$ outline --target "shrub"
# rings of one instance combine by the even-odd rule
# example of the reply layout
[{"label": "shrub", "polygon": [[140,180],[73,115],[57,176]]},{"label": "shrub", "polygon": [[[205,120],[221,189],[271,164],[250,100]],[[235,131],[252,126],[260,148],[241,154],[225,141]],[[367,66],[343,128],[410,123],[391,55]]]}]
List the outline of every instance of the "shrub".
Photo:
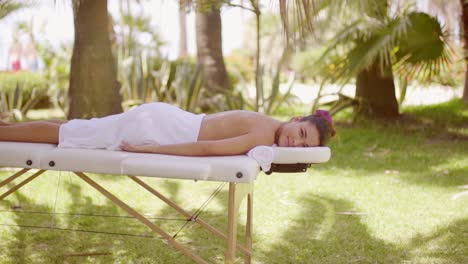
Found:
[{"label": "shrub", "polygon": [[47,93],[46,82],[42,76],[38,74],[29,72],[18,72],[14,73],[10,72],[2,72],[0,75],[0,112],[6,112],[12,119],[21,120],[26,115],[28,111],[36,105]]}]

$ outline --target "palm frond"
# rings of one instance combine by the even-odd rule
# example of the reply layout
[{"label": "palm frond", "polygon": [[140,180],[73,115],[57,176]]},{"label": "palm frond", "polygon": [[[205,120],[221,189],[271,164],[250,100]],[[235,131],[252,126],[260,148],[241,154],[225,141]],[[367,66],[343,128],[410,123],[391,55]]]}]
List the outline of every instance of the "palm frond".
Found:
[{"label": "palm frond", "polygon": [[[454,56],[450,50],[450,48],[445,48],[438,56],[433,58],[419,61],[415,63],[409,61],[410,55],[402,59],[396,63],[394,67],[395,73],[403,77],[408,80],[417,80],[423,82],[427,82],[444,70],[448,69],[449,66],[452,62]],[[448,47],[449,43],[444,43]]]},{"label": "palm frond", "polygon": [[314,23],[321,12],[327,9],[328,19],[338,20],[337,18],[345,20],[354,20],[358,17],[363,16],[377,20],[382,21],[386,18],[388,11],[388,6],[387,1],[383,0],[376,1],[374,0],[271,0],[272,3],[277,1],[279,4],[280,16],[282,21],[283,29],[289,45],[290,39],[297,43],[297,40],[304,41],[304,39],[314,31]]},{"label": "palm frond", "polygon": [[398,44],[398,50],[396,54],[397,58],[406,57],[404,56],[410,55],[407,60],[414,63],[425,60],[429,60],[432,58],[438,57],[442,52],[444,47],[444,34],[441,26],[435,17],[433,17],[425,13],[419,12],[413,12],[404,17],[411,25],[411,26],[406,34],[402,35]]},{"label": "palm frond", "polygon": [[[316,12],[316,3],[320,0],[276,0],[280,2],[279,3],[280,16],[282,21],[283,27],[286,37],[288,41],[292,39],[292,35],[291,24],[294,24],[298,26],[299,32],[300,37],[303,38],[313,31],[312,21]],[[292,9],[292,22],[288,12]]]},{"label": "palm frond", "polygon": [[[336,50],[340,47],[344,47],[346,55],[340,60],[334,59],[335,63],[341,63],[345,65],[333,70],[338,72],[331,75],[333,80],[346,81],[357,75],[357,73],[371,66],[375,61],[379,61],[382,72],[388,65],[392,65],[394,61],[395,48],[402,38],[407,35],[412,25],[410,17],[406,16],[393,19],[389,19],[377,27],[369,26],[369,18],[367,21],[363,19],[356,21],[338,33],[332,41],[329,48],[318,62],[322,73],[328,71],[327,64],[327,56],[331,55],[336,56]],[[324,75],[330,76],[328,73]]]},{"label": "palm frond", "polygon": [[355,19],[358,17],[369,17],[378,20],[384,20],[387,16],[388,10],[388,5],[386,1],[378,0],[380,1],[370,0],[317,0],[318,11],[326,9],[328,10],[329,18],[336,20],[336,18],[342,18],[346,20],[351,19]]},{"label": "palm frond", "polygon": [[357,14],[364,14],[370,17],[380,20],[382,20],[386,18],[388,13],[388,6],[387,1],[383,0],[378,1],[372,0],[348,0],[346,1],[346,5],[347,9],[349,7],[360,13]]},{"label": "palm frond", "polygon": [[429,16],[427,13],[413,12],[406,17],[410,20],[412,25],[408,32],[400,39],[395,56],[396,57],[395,68],[396,72],[406,78],[412,79],[416,78],[422,81],[426,81],[435,76],[443,69],[447,67],[452,60],[454,53],[448,41],[448,32],[444,32],[441,26],[435,17]]},{"label": "palm frond", "polygon": [[388,23],[380,28],[371,33],[371,37],[358,45],[355,46],[354,49],[349,52],[348,59],[348,72],[353,75],[362,70],[369,67],[376,61],[380,61],[382,70],[387,66],[392,64],[392,60],[391,56],[394,51],[395,44],[402,38],[402,36],[407,35],[408,30],[411,26],[409,19],[403,18],[398,18],[394,19],[390,19]]},{"label": "palm frond", "polygon": [[326,47],[328,47],[319,58],[317,61],[318,68],[323,67],[331,62],[329,58],[337,53],[338,46],[349,45],[356,40],[362,31],[361,27],[364,24],[362,19],[357,19],[359,20],[354,21],[345,27],[340,31],[336,34],[334,38],[330,40]]},{"label": "palm frond", "polygon": [[0,19],[2,19],[6,17],[12,13],[23,8],[29,7],[33,4],[29,1],[23,1],[25,2],[10,0],[2,0],[4,1],[0,1]]}]

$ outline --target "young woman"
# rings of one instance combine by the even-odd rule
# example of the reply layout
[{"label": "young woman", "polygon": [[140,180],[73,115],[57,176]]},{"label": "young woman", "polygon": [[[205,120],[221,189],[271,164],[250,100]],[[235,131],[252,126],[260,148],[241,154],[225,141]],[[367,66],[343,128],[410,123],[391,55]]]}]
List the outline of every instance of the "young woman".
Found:
[{"label": "young woman", "polygon": [[8,141],[58,144],[58,148],[87,148],[116,150],[190,156],[242,155],[246,153],[255,146],[276,144],[281,147],[308,147],[325,145],[329,139],[335,135],[332,119],[327,111],[319,110],[313,115],[302,117],[295,117],[287,122],[279,121],[261,113],[241,110],[236,110],[207,115],[190,113],[170,104],[155,102],[141,105],[126,112],[101,118],[83,119],[76,119],[68,121],[53,120],[28,122],[15,124],[0,122],[0,141]]}]

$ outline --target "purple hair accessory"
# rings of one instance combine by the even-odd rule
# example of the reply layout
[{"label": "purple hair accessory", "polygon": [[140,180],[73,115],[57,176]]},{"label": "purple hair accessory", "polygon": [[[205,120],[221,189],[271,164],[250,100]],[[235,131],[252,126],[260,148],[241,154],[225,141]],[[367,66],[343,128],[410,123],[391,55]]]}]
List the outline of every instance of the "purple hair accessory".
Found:
[{"label": "purple hair accessory", "polygon": [[324,118],[331,124],[333,124],[333,121],[331,116],[329,112],[325,110],[322,110],[318,109],[317,111],[316,109],[315,115],[320,116]]}]

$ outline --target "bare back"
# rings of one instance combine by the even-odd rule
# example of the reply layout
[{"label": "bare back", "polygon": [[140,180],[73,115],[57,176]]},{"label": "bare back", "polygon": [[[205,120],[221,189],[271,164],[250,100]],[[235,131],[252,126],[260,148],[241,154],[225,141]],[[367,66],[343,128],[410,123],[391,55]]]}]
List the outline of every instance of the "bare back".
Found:
[{"label": "bare back", "polygon": [[278,121],[273,119],[262,113],[239,110],[233,110],[207,115],[205,116],[202,122],[198,138],[198,141],[213,140],[218,140],[236,137],[251,133],[255,133],[261,135],[266,142],[273,144],[274,142],[275,132],[278,127]]}]

